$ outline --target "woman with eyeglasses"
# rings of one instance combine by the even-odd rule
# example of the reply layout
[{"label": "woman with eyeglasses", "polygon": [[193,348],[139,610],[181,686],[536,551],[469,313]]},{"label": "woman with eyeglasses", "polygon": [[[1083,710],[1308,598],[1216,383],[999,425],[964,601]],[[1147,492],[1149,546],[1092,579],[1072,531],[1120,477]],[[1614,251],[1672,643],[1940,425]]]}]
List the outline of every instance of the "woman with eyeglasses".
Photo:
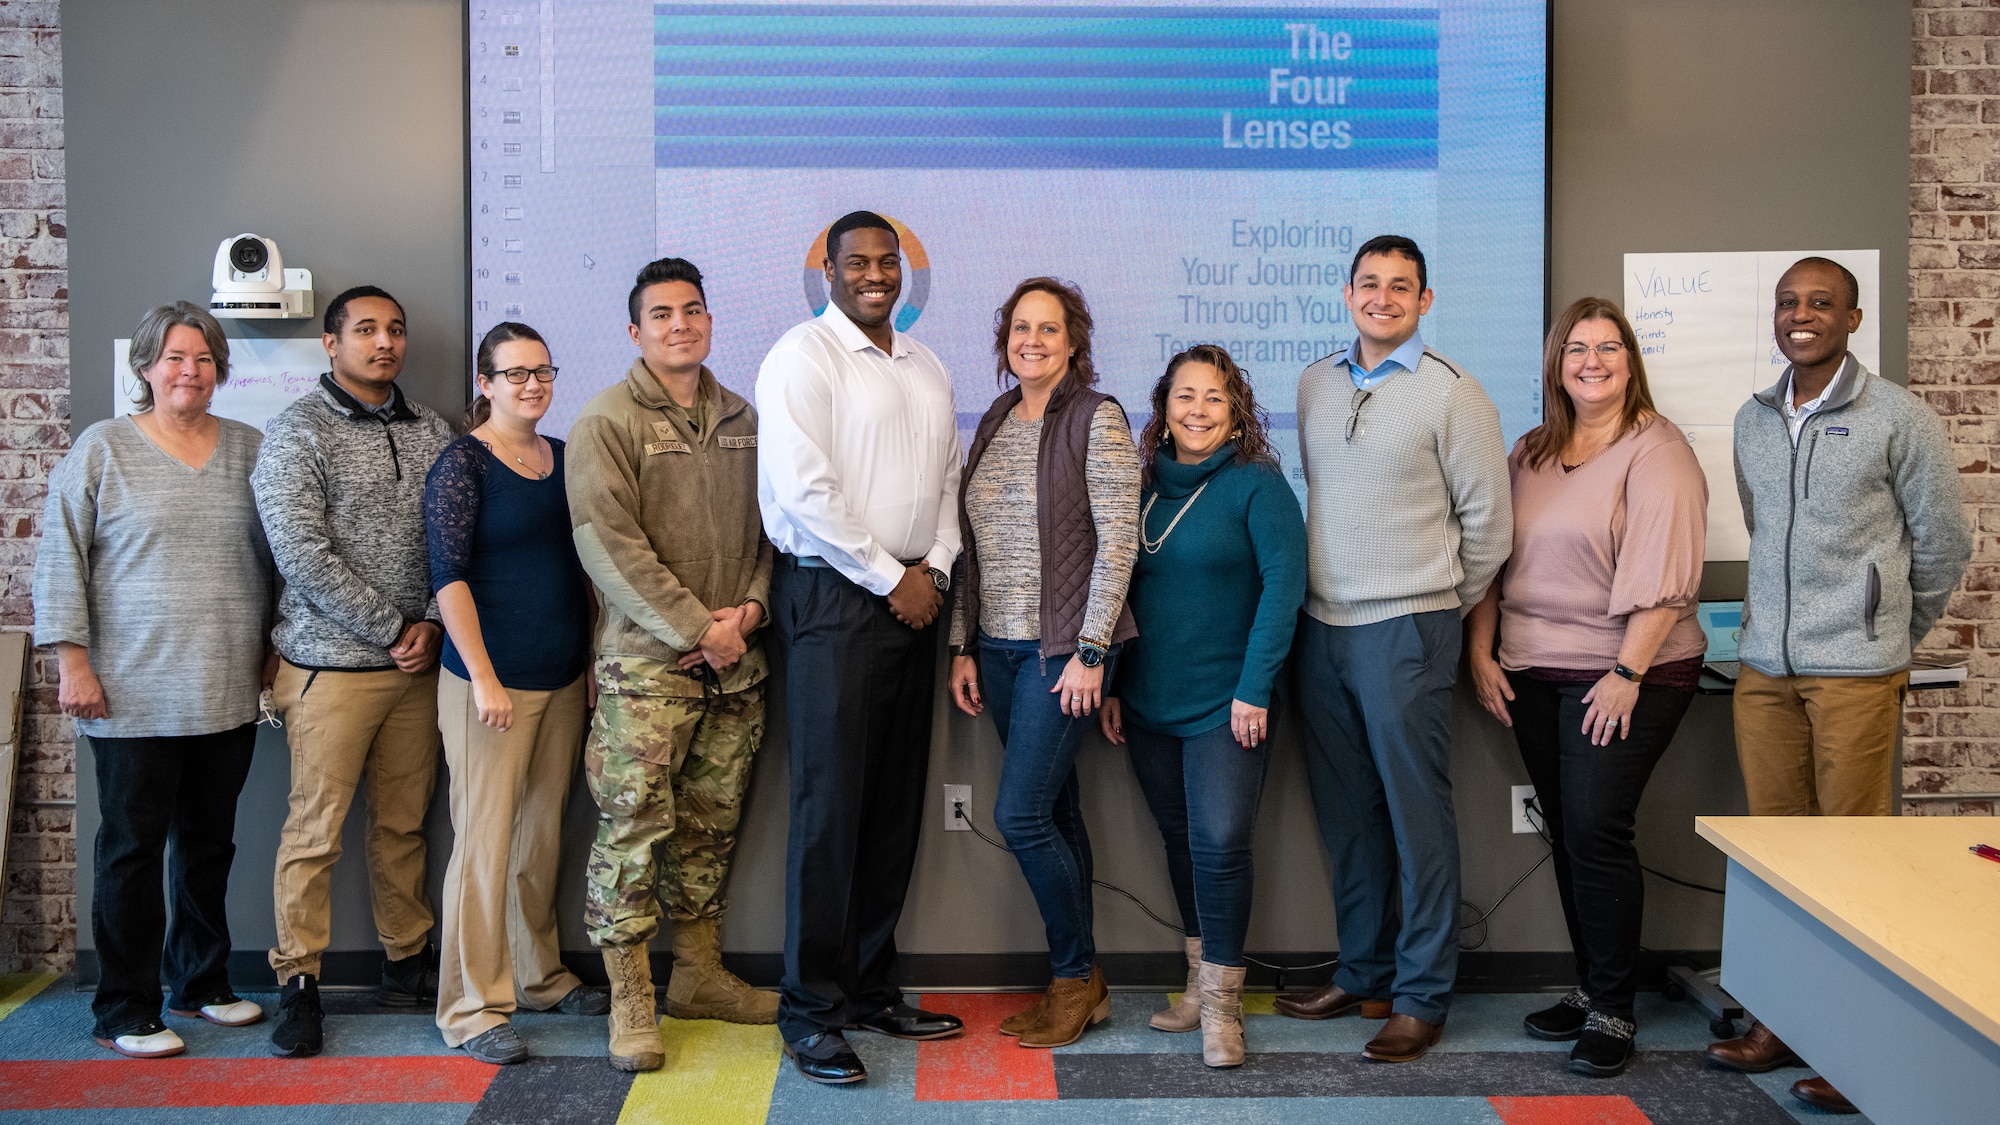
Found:
[{"label": "woman with eyeglasses", "polygon": [[484,335],[476,354],[478,396],[466,413],[467,432],[442,451],[427,477],[425,511],[432,582],[446,633],[437,710],[450,777],[450,809],[456,839],[444,882],[437,1019],[446,1043],[490,1064],[521,1062],[529,1052],[510,1022],[519,996],[530,1008],[604,1015],[609,997],[585,985],[561,963],[554,907],[562,814],[587,723],[589,641],[594,602],[571,540],[562,441],[538,435],[536,426],[552,402],[556,369],[541,335],[525,324],[503,321]]},{"label": "woman with eyeglasses", "polygon": [[1633,1009],[1644,887],[1632,833],[1643,789],[1692,699],[1706,644],[1695,616],[1705,543],[1706,479],[1683,432],[1655,410],[1632,329],[1615,303],[1583,297],[1561,314],[1546,340],[1543,377],[1544,423],[1520,439],[1509,460],[1514,517],[1513,553],[1502,575],[1468,619],[1468,654],[1480,704],[1514,733],[1554,850],[1555,873],[1578,972],[1578,986],[1556,1004],[1524,1018],[1527,1034],[1545,1040],[1576,1040],[1568,1066],[1583,1076],[1615,1076],[1629,1064],[1634,1040]]}]

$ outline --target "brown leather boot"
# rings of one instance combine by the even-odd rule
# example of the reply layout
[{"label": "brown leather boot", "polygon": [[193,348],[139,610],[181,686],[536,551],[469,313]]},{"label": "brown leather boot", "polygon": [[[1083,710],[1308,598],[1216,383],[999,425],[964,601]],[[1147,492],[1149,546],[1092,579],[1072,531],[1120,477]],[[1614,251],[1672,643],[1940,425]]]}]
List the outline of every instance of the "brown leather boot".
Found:
[{"label": "brown leather boot", "polygon": [[1711,1044],[1705,1053],[1710,1062],[1745,1073],[1763,1073],[1785,1066],[1803,1066],[1803,1061],[1761,1022],[1754,1022],[1745,1036]]},{"label": "brown leather boot", "polygon": [[998,1028],[1000,1035],[1017,1037],[1040,1020],[1047,1008],[1050,994],[1053,989],[1053,979],[1051,985],[1027,1008],[1002,1020]]},{"label": "brown leather boot", "polygon": [[1165,1032],[1189,1032],[1201,1027],[1200,979],[1202,946],[1200,937],[1184,938],[1186,960],[1188,972],[1185,987],[1178,1003],[1150,1017],[1150,1027]]},{"label": "brown leather boot", "polygon": [[634,1072],[658,1069],[664,1064],[664,1056],[658,1030],[656,999],[650,974],[649,949],[645,943],[603,947],[602,952],[611,992],[611,1006],[608,1018],[610,1063],[617,1070]]},{"label": "brown leather boot", "polygon": [[1406,1014],[1397,1013],[1391,1015],[1379,1033],[1364,1046],[1363,1057],[1369,1061],[1395,1063],[1416,1061],[1441,1039],[1442,1023],[1433,1024]]},{"label": "brown leather boot", "polygon": [[1349,993],[1336,984],[1330,983],[1322,988],[1308,992],[1283,995],[1274,1000],[1274,1008],[1278,1014],[1297,1019],[1320,1020],[1336,1017],[1357,1010],[1363,1019],[1387,1019],[1391,1014],[1392,1001],[1365,999]]},{"label": "brown leather boot", "polygon": [[1100,969],[1093,967],[1090,977],[1084,980],[1057,978],[1052,981],[1041,1018],[1021,1033],[1019,1044],[1025,1048],[1053,1048],[1075,1043],[1087,1027],[1108,1018],[1111,1006],[1108,988]]},{"label": "brown leather boot", "polygon": [[1210,1067],[1223,1068],[1243,1065],[1245,1054],[1242,1000],[1242,987],[1246,971],[1244,967],[1229,967],[1203,962],[1199,966],[1200,1008],[1203,1060]]},{"label": "brown leather boot", "polygon": [[673,940],[674,964],[666,994],[666,1014],[681,1019],[716,1019],[739,1024],[775,1024],[779,1000],[777,992],[754,989],[726,969],[721,962],[716,919],[704,918],[675,924]]}]

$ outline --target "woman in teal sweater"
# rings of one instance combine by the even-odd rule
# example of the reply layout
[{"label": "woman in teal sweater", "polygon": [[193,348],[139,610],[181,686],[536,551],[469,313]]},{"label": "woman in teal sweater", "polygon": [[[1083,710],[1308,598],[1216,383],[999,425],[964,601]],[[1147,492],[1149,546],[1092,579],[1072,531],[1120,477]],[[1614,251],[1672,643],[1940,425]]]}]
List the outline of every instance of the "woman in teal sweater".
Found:
[{"label": "woman in teal sweater", "polygon": [[1150,458],[1142,494],[1141,551],[1131,579],[1129,604],[1147,631],[1128,647],[1117,676],[1117,697],[1106,699],[1101,721],[1107,740],[1130,745],[1134,770],[1161,831],[1185,934],[1190,981],[1179,1004],[1154,1016],[1152,1026],[1165,1031],[1203,1030],[1203,1059],[1213,1067],[1242,1063],[1241,989],[1253,877],[1252,836],[1267,763],[1273,686],[1285,659],[1306,589],[1307,553],[1302,513],[1265,436],[1266,424],[1244,373],[1221,347],[1198,345],[1175,356],[1152,392],[1153,415],[1139,446]]}]

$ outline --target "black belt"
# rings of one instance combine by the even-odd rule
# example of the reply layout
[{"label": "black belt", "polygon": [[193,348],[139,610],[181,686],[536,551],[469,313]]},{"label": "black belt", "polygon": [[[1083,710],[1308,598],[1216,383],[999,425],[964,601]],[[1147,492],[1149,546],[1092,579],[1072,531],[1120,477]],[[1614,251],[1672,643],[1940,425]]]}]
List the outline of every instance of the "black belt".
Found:
[{"label": "black belt", "polygon": [[[832,563],[821,557],[813,556],[785,556],[791,559],[796,567],[804,569],[837,569]],[[905,568],[925,563],[922,559],[908,561],[898,560]]]}]

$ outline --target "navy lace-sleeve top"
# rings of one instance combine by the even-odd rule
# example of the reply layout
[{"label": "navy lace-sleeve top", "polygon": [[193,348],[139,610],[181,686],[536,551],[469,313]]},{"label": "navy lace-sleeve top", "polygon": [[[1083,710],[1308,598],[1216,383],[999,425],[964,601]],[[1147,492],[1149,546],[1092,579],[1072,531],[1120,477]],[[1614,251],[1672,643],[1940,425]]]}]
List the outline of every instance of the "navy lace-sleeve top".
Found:
[{"label": "navy lace-sleeve top", "polygon": [[[554,471],[543,481],[524,477],[504,465],[484,442],[468,434],[447,445],[428,473],[425,495],[426,529],[433,592],[459,580],[468,583],[488,653],[501,684],[515,690],[552,690],[566,686],[583,673],[589,658],[590,585],[574,551],[564,483],[564,442],[550,437]],[[447,635],[441,657],[443,667],[462,678],[470,678],[456,645]]]}]

